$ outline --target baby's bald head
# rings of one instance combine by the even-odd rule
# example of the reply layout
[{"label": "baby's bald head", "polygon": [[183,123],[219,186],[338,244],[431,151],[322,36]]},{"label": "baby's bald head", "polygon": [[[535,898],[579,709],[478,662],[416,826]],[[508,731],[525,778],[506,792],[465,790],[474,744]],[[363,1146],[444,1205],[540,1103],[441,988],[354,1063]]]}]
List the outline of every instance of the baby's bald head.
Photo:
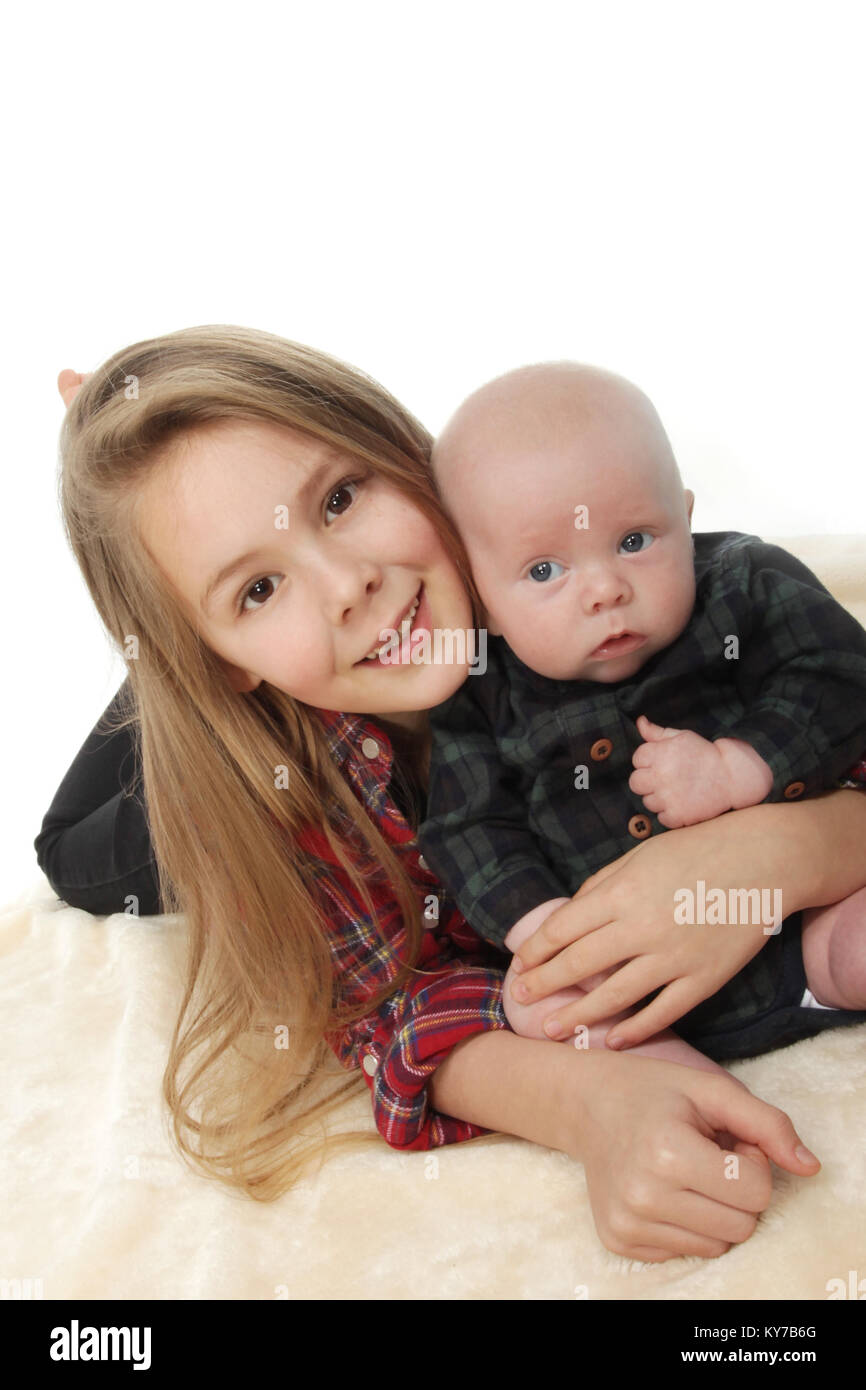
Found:
[{"label": "baby's bald head", "polygon": [[[433,450],[433,466],[442,499],[463,539],[490,633],[504,637],[514,653],[534,671],[554,679],[619,680],[676,637],[685,625],[693,604],[695,579],[690,521],[693,496],[684,490],[671,446],[654,406],[636,386],[613,373],[585,365],[563,362],[524,367],[491,381],[470,396],[448,421]],[[616,660],[593,655],[609,634],[623,635],[642,644]]]},{"label": "baby's bald head", "polygon": [[553,455],[572,455],[574,486],[580,488],[580,468],[573,446],[581,441],[592,441],[592,456],[597,469],[615,466],[615,460],[627,454],[633,467],[664,491],[682,492],[682,483],[669,440],[653,404],[634,384],[615,374],[593,366],[569,362],[553,362],[521,367],[490,381],[467,398],[448,421],[435,444],[432,462],[440,492],[458,527],[468,535],[479,534],[489,538],[491,525],[498,530],[495,512],[506,503],[506,492],[515,504],[544,485],[543,460]]}]

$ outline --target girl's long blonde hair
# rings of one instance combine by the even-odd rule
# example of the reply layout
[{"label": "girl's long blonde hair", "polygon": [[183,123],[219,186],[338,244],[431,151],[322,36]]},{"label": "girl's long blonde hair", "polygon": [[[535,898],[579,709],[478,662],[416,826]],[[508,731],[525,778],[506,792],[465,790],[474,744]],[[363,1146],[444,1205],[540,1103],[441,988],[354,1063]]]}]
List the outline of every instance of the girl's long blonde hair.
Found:
[{"label": "girl's long blonde hair", "polygon": [[[188,928],[188,974],[163,1081],[175,1142],[189,1163],[262,1201],[286,1192],[312,1160],[337,1147],[383,1141],[370,1131],[330,1133],[324,1119],[351,1094],[367,1089],[362,1074],[339,1067],[324,1034],[365,1016],[414,974],[422,936],[418,897],[402,865],[342,778],[329,753],[325,731],[313,711],[264,681],[255,691],[237,694],[218,659],[186,617],[172,587],[150,556],[136,522],[139,488],[183,434],[232,418],[263,420],[299,429],[358,458],[407,495],[435,526],[465,581],[478,619],[480,608],[464,549],[437,496],[429,466],[430,434],[376,382],[336,359],[276,336],[236,327],[205,326],[146,340],[115,354],[87,380],[67,411],[61,435],[60,498],[65,531],[108,635],[128,664],[129,699],[115,728],[134,728],[163,911],[184,914]],[[346,998],[333,971],[327,925],[315,886],[317,862],[295,846],[298,830],[311,823],[321,829],[375,922],[368,882],[388,879],[403,917],[400,955],[389,947],[387,977],[377,996]]]}]

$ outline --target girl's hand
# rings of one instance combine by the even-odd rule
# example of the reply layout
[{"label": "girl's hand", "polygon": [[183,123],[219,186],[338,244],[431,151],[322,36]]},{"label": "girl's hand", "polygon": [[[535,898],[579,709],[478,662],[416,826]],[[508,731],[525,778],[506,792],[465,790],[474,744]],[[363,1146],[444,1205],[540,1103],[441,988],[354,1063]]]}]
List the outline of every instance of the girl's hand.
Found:
[{"label": "girl's hand", "polygon": [[[753,1234],[759,1213],[768,1206],[773,1192],[769,1159],[798,1176],[813,1176],[821,1166],[816,1158],[800,1159],[795,1150],[802,1143],[787,1114],[752,1095],[737,1079],[643,1057],[627,1058],[599,1050],[582,1053],[578,1065],[587,1067],[574,1091],[573,1137],[566,1150],[583,1163],[596,1230],[607,1249],[631,1259],[660,1262],[684,1254],[714,1258]],[[716,1131],[739,1137],[733,1153],[721,1149],[712,1138]]]},{"label": "girl's hand", "polygon": [[511,966],[513,998],[526,1005],[608,970],[610,976],[581,998],[557,1011],[554,1019],[566,1033],[622,1012],[658,988],[662,992],[642,1009],[620,1022],[606,1035],[606,1046],[633,1046],[670,1026],[727,982],[766,944],[770,928],[760,924],[684,924],[675,920],[675,892],[687,887],[695,893],[698,872],[709,887],[727,890],[765,886],[749,876],[749,855],[755,856],[754,830],[749,811],[678,830],[645,841],[588,879],[568,903],[556,909],[517,951]]},{"label": "girl's hand", "polygon": [[63,369],[59,374],[57,381],[57,386],[65,405],[68,408],[83,383],[92,373],[79,374],[70,369]]}]

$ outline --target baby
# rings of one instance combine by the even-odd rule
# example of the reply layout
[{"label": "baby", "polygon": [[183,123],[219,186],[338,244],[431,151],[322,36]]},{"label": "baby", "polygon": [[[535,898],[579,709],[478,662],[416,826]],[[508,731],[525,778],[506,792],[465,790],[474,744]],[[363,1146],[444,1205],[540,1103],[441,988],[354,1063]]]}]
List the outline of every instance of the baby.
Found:
[{"label": "baby", "polygon": [[[739,533],[690,534],[694,494],[684,489],[669,441],[652,403],[636,387],[611,373],[569,362],[522,368],[481,387],[454,415],[435,446],[434,467],[442,497],[463,537],[487,616],[487,668],[431,713],[433,743],[428,814],[419,836],[422,852],[480,936],[513,951],[592,874],[659,829],[689,825],[766,800],[790,799],[833,787],[866,749],[866,634],[807,568],[783,549]],[[505,1013],[516,1032],[544,1038],[543,1023],[555,1007],[586,992],[578,986],[525,1007],[504,992]],[[845,1005],[833,998],[825,970],[815,970],[794,1009],[866,1006],[866,991]],[[668,1031],[662,1053],[695,1066],[706,1061]],[[812,916],[831,927],[844,903]],[[593,1046],[615,1020],[609,1019],[589,1035]],[[764,927],[778,934],[780,911]],[[866,894],[848,900],[859,912]]]}]

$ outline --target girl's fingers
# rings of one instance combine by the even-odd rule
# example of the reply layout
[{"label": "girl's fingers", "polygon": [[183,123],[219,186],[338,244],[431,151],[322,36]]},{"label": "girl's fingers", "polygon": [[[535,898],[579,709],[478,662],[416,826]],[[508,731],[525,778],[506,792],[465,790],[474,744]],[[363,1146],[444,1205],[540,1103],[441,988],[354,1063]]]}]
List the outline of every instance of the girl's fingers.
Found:
[{"label": "girl's fingers", "polygon": [[[588,1027],[619,1015],[662,983],[653,972],[649,957],[641,957],[616,969],[604,982],[591,989],[570,1006],[557,1010],[552,1021],[560,1023],[560,1033],[573,1032],[580,1026]],[[612,1029],[617,1035],[628,1019],[614,1024]],[[577,982],[571,973],[570,983],[582,982],[592,972],[588,971]],[[661,1030],[651,1027],[639,1040]],[[543,995],[535,994],[528,1002]],[[561,958],[552,963],[555,967]]]},{"label": "girl's fingers", "polygon": [[[684,1219],[683,1212],[696,1209],[681,1199],[690,1194],[707,1200],[710,1206],[702,1209],[706,1217],[712,1208],[739,1211],[748,1215],[757,1215],[769,1205],[772,1197],[772,1174],[766,1155],[756,1146],[741,1142],[734,1154],[722,1150],[704,1130],[699,1117],[706,1091],[703,1084],[713,1079],[701,1071],[701,1103],[694,1124],[688,1123],[676,1129],[677,1179],[679,1185],[673,1201],[663,1214],[679,1225]],[[743,1087],[742,1092],[746,1099],[756,1101],[759,1106],[765,1105]],[[733,1125],[718,1128],[729,1128],[734,1135],[741,1126]],[[736,1230],[735,1224],[714,1228]],[[712,1219],[714,1223],[721,1215],[717,1210]]]},{"label": "girl's fingers", "polygon": [[[624,1052],[672,1026],[700,1002],[690,977],[684,977],[669,982],[650,1003],[626,1019],[615,1024],[605,1039],[606,1047]],[[658,981],[631,1001],[636,1002],[658,985]]]},{"label": "girl's fingers", "polygon": [[[677,1193],[673,1204],[674,1224],[701,1235],[706,1238],[732,1244],[742,1243],[753,1234],[759,1214],[717,1201],[691,1191],[682,1190]],[[717,1154],[722,1157],[720,1150],[716,1149]]]},{"label": "girl's fingers", "polygon": [[768,1160],[758,1148],[747,1143],[739,1144],[736,1164],[712,1141],[699,1114],[693,1123],[684,1122],[673,1127],[669,1147],[677,1154],[677,1171],[668,1180],[670,1188],[659,1196],[655,1219],[639,1223],[628,1252],[631,1258],[641,1259],[640,1250],[661,1249],[669,1257],[695,1255],[713,1259],[752,1236],[759,1214],[769,1205],[772,1195],[772,1179]]},{"label": "girl's fingers", "polygon": [[639,1246],[629,1247],[627,1258],[637,1261],[648,1262],[664,1262],[674,1257],[671,1251],[657,1247]]},{"label": "girl's fingers", "polygon": [[[652,1248],[661,1246],[667,1253],[667,1258],[682,1256],[699,1256],[705,1258],[715,1258],[727,1252],[728,1243],[676,1224],[650,1221],[639,1229],[639,1240]],[[634,1253],[631,1258],[639,1259],[643,1257]],[[639,1246],[634,1249],[647,1247]]]},{"label": "girl's fingers", "polygon": [[[520,985],[525,986],[525,992],[513,995],[522,1003],[532,1003],[562,989],[583,984],[589,977],[613,971],[609,978],[619,978],[620,971],[616,970],[623,960],[622,948],[618,947],[612,934],[608,933],[597,940],[594,935],[562,949],[540,966],[518,972]],[[610,1004],[615,993],[608,988],[605,998],[608,1004],[592,1020],[603,1018],[613,1011]],[[633,998],[640,998],[660,983],[656,979]],[[640,957],[635,964],[643,963],[646,977],[647,957]]]},{"label": "girl's fingers", "polygon": [[[754,1096],[745,1086],[730,1086],[724,1078],[716,1078],[701,1072],[701,1094],[692,1096],[692,1102],[703,1119],[714,1131],[724,1130],[736,1135],[747,1144],[758,1147],[763,1155],[788,1171],[800,1176],[814,1175],[820,1168],[820,1161],[809,1152],[786,1113]],[[759,1165],[748,1152],[740,1153],[739,1170],[745,1175],[745,1186],[737,1192],[736,1204],[748,1209],[742,1195],[753,1196],[762,1183],[770,1181],[768,1164]],[[700,1189],[707,1195],[725,1201],[725,1188],[721,1181]],[[802,1147],[802,1156],[796,1152]]]},{"label": "girl's fingers", "polygon": [[[588,895],[580,900],[576,897],[554,911],[530,937],[523,943],[515,954],[520,959],[522,971],[526,972],[558,956],[565,948],[601,926],[608,924],[611,919],[599,899],[593,899]],[[603,967],[589,965],[584,973],[588,975]],[[571,984],[576,982],[577,977],[573,975],[565,982]],[[607,965],[617,963],[608,959]]]}]

